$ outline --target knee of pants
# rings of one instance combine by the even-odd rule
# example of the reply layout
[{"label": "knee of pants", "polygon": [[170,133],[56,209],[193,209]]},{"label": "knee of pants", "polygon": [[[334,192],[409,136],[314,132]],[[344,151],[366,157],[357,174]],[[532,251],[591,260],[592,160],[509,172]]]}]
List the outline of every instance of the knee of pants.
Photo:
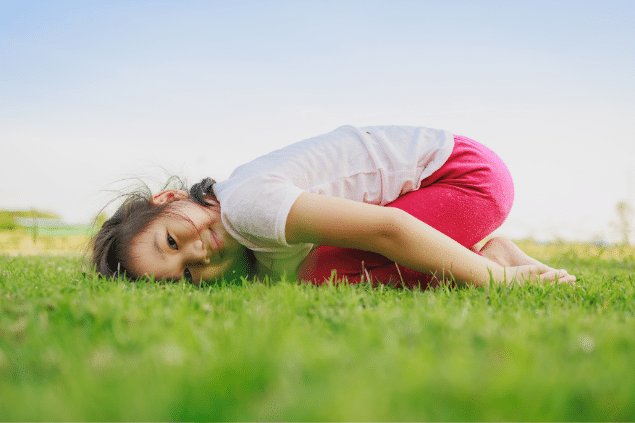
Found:
[{"label": "knee of pants", "polygon": [[337,271],[338,279],[344,276],[353,278],[356,275],[362,275],[364,267],[374,268],[382,265],[389,261],[387,258],[379,254],[360,250],[345,248],[326,246],[320,246],[312,251],[308,255],[298,268],[297,275],[298,280],[302,280],[322,283],[331,277],[333,270]]}]

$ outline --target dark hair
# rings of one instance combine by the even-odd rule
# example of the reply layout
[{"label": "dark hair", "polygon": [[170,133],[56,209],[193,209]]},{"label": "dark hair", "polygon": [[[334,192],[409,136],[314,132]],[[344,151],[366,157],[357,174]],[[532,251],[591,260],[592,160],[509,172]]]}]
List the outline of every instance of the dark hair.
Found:
[{"label": "dark hair", "polygon": [[190,197],[199,204],[205,206],[211,206],[212,204],[208,202],[205,198],[205,196],[210,196],[216,201],[216,197],[213,191],[213,187],[216,182],[214,179],[207,177],[192,186],[189,191]]},{"label": "dark hair", "polygon": [[[92,265],[98,274],[107,277],[113,278],[124,275],[133,279],[137,279],[139,275],[134,275],[130,270],[130,263],[131,259],[130,248],[134,237],[144,230],[158,217],[168,212],[168,204],[155,205],[152,201],[152,193],[145,183],[143,187],[139,188],[128,194],[123,195],[124,201],[112,217],[105,221],[92,240]],[[216,201],[213,191],[214,179],[206,178],[192,186],[189,191],[192,199],[197,203],[203,206],[212,206],[204,196],[210,196]],[[187,184],[178,177],[171,177],[162,189],[173,186],[183,190]],[[249,252],[248,256],[250,272],[251,274],[254,262],[253,253]]]}]

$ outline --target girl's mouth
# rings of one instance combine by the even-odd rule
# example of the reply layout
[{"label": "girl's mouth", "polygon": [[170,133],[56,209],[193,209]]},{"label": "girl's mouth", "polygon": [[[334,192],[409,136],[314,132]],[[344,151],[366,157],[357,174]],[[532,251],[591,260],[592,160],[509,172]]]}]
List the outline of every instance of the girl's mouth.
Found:
[{"label": "girl's mouth", "polygon": [[224,243],[222,239],[218,234],[218,233],[211,228],[209,228],[209,250],[216,252],[221,259],[223,257]]}]

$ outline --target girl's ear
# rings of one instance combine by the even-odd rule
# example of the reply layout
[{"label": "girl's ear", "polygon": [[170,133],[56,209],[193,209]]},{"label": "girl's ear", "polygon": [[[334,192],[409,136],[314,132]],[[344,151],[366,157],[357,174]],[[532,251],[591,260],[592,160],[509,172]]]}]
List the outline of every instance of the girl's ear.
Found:
[{"label": "girl's ear", "polygon": [[189,194],[187,192],[180,190],[173,189],[169,190],[163,191],[156,194],[152,197],[152,205],[160,205],[168,203],[175,201],[182,200],[190,198]]}]

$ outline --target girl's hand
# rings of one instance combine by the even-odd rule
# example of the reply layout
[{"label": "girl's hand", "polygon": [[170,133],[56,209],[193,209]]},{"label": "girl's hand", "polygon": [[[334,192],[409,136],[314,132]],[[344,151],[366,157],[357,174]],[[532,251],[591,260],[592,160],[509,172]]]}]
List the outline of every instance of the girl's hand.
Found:
[{"label": "girl's hand", "polygon": [[507,267],[505,270],[507,283],[514,280],[522,284],[536,282],[540,282],[567,283],[575,286],[576,278],[563,269],[555,269],[543,264],[531,264],[513,267]]}]

